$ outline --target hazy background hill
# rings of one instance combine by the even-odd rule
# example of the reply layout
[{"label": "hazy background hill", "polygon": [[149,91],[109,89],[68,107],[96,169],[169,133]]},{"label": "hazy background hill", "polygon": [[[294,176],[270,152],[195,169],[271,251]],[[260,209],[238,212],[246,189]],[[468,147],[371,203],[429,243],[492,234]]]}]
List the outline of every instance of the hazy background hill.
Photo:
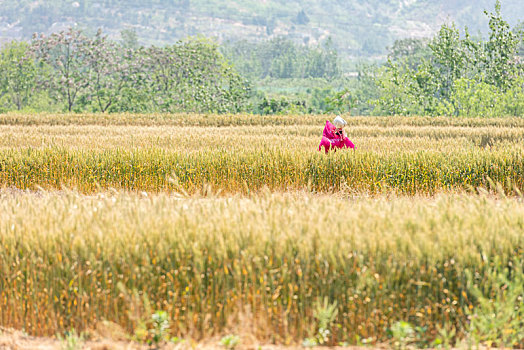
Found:
[{"label": "hazy background hill", "polygon": [[[418,38],[432,36],[439,28],[442,23],[454,21],[459,28],[468,27],[472,33],[488,30],[487,19],[482,10],[492,10],[494,2],[490,0],[306,0],[298,1],[278,0],[74,0],[0,0],[0,42],[12,39],[29,39],[34,32],[50,33],[74,26],[93,32],[100,27],[114,39],[119,39],[121,30],[134,30],[143,45],[162,45],[173,43],[179,39],[200,34],[209,37],[215,37],[219,42],[244,40],[258,41],[281,36],[291,39],[296,42],[315,45],[330,37],[340,53],[352,56],[367,57],[384,55],[395,39],[410,37]],[[524,19],[524,0],[502,0],[502,14],[512,27]]]}]

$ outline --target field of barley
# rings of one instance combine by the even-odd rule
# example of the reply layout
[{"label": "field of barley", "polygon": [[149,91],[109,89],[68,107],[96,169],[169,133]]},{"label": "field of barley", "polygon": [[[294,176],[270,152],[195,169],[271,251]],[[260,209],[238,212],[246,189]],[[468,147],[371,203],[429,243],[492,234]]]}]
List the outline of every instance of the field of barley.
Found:
[{"label": "field of barley", "polygon": [[165,310],[169,326],[162,335],[169,337],[203,339],[218,335],[247,333],[261,341],[283,344],[384,344],[421,347],[479,343],[511,347],[524,346],[523,268],[524,264],[524,118],[472,119],[405,117],[348,117],[347,133],[358,149],[326,154],[316,151],[327,116],[179,115],[104,115],[0,114],[0,326],[18,329],[34,335],[52,336],[73,329],[90,332],[109,324],[120,327],[132,340],[151,341],[156,333],[151,315]]}]

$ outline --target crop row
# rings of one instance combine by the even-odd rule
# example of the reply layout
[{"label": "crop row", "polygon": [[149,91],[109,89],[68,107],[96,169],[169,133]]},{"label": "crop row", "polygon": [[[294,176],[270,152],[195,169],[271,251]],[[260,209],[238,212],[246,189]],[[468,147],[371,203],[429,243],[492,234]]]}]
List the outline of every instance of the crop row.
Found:
[{"label": "crop row", "polygon": [[516,192],[524,190],[524,152],[516,149],[494,151],[488,150],[479,150],[448,152],[422,151],[407,153],[339,152],[327,155],[314,151],[287,151],[276,148],[257,151],[214,151],[208,150],[189,153],[172,152],[157,148],[143,148],[134,150],[114,149],[101,151],[91,150],[71,150],[60,148],[39,149],[15,149],[0,150],[0,186],[34,189],[39,186],[46,188],[74,188],[82,192],[92,192],[102,188],[114,188],[135,191],[151,191],[178,190],[193,193],[209,185],[229,193],[255,191],[266,187],[272,190],[296,190],[306,188],[311,191],[328,192],[343,190],[371,193],[394,192],[408,194],[429,194],[450,190],[465,190],[499,183],[507,191]]},{"label": "crop row", "polygon": [[[335,116],[317,115],[267,115],[237,114],[230,115],[220,114],[162,114],[158,113],[144,114],[66,114],[46,113],[34,114],[9,113],[0,115],[0,125],[109,125],[118,126],[127,125],[156,126],[160,125],[169,126],[213,126],[217,127],[230,126],[280,126],[303,125],[322,125],[326,119],[331,119]],[[398,116],[380,117],[352,117],[348,115],[343,115],[347,120],[350,127],[354,125],[365,125],[381,127],[408,126],[462,127],[524,127],[524,119],[515,117],[491,118],[473,118],[429,117],[402,117]]]},{"label": "crop row", "polygon": [[315,196],[299,193],[281,195],[267,192],[251,197],[185,199],[164,194],[151,196],[101,193],[94,196],[84,196],[68,192],[19,193],[16,189],[0,192],[0,325],[26,330],[33,334],[48,335],[70,329],[92,329],[104,319],[117,323],[131,333],[143,317],[147,318],[147,303],[154,310],[166,310],[172,322],[170,334],[197,337],[223,331],[231,318],[247,310],[259,333],[275,341],[300,340],[314,330],[314,304],[325,298],[337,306],[338,313],[333,330],[333,341],[350,341],[371,337],[376,341],[385,341],[388,327],[399,319],[428,329],[426,337],[435,338],[437,326],[451,325],[464,333],[468,327],[468,317],[477,305],[476,287],[489,299],[502,292],[490,277],[492,271],[504,272],[516,257],[524,258],[524,205],[520,201],[474,196],[444,195],[429,199],[411,197],[346,200],[333,196]]}]

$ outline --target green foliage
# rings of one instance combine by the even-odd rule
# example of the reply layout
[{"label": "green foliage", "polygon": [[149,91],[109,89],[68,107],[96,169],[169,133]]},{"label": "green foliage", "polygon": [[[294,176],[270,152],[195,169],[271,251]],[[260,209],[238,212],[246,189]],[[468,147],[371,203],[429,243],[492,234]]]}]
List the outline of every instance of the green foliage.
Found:
[{"label": "green foliage", "polygon": [[64,350],[78,350],[82,349],[85,338],[85,334],[84,333],[78,334],[75,329],[72,329],[72,330],[65,333],[64,336],[58,335],[57,337],[61,344],[61,349]]},{"label": "green foliage", "polygon": [[520,116],[524,115],[522,108],[524,62],[518,59],[517,50],[520,39],[519,33],[511,31],[508,24],[502,18],[500,12],[500,2],[495,4],[495,13],[486,13],[489,19],[490,33],[487,41],[472,38],[466,29],[463,38],[455,25],[443,25],[437,34],[427,45],[427,49],[422,48],[423,42],[411,41],[397,44],[392,50],[388,64],[376,72],[375,79],[380,94],[371,101],[375,107],[374,113],[385,115],[425,115],[486,116],[505,115]]},{"label": "green foliage", "polygon": [[39,80],[43,88],[50,92],[50,95],[58,101],[64,103],[67,111],[71,112],[75,103],[80,96],[86,93],[88,87],[91,82],[90,79],[92,72],[89,62],[89,58],[94,48],[91,40],[80,31],[74,30],[71,27],[69,30],[51,34],[48,38],[42,34],[39,38],[36,34],[33,36],[32,49],[32,53],[36,59],[40,64],[49,66],[48,74],[39,76]]},{"label": "green foliage", "polygon": [[428,344],[427,326],[423,327],[419,326],[414,327],[413,325],[408,322],[404,321],[396,321],[387,331],[388,335],[393,339],[393,344],[396,349],[407,349],[411,344],[416,345],[416,348],[426,348]]},{"label": "green foliage", "polygon": [[350,79],[342,77],[337,79],[329,80],[321,78],[295,79],[265,79],[257,82],[247,110],[257,114],[303,114],[348,113],[354,106],[359,110],[366,104],[360,103],[361,90],[352,87]]},{"label": "green foliage", "polygon": [[299,45],[290,40],[283,37],[276,37],[276,38],[258,43],[251,43],[244,41],[226,44],[221,48],[225,55],[239,70],[243,74],[253,80],[263,79],[267,77],[284,79],[293,78],[322,78],[331,79],[336,77],[340,74],[340,70],[337,51],[334,48],[332,40],[330,38],[320,45],[313,46]]},{"label": "green foliage", "polygon": [[233,350],[240,342],[240,337],[236,335],[227,335],[223,337],[222,337],[220,341],[220,343],[225,349],[229,350]]},{"label": "green foliage", "polygon": [[[522,23],[512,30],[502,17],[500,3],[496,2],[494,13],[485,12],[490,31],[487,40],[472,37],[466,27],[463,36],[454,23],[443,25],[433,39],[403,39],[395,41],[389,51],[389,60],[381,68],[340,59],[333,39],[298,40],[283,36],[253,42],[243,41],[218,46],[216,42],[200,37],[193,37],[162,47],[139,47],[137,32],[127,29],[120,31],[120,44],[111,40],[100,31],[88,34],[72,29],[47,36],[35,36],[29,51],[25,43],[9,43],[0,53],[0,111],[22,110],[30,111],[115,112],[178,112],[223,113],[251,112],[257,114],[350,113],[354,115],[442,115],[487,117],[500,115],[523,116],[524,76],[524,35]],[[299,27],[313,21],[310,10],[301,9],[293,13],[293,23]],[[261,14],[252,21],[270,27],[275,20]],[[358,75],[343,72],[349,65],[358,67]]]},{"label": "green foliage", "polygon": [[[329,330],[338,313],[337,302],[329,303],[328,297],[324,297],[322,304],[318,299],[314,305],[314,316],[318,323],[318,330]],[[321,342],[321,344],[328,340],[324,336],[324,342]]]},{"label": "green foliage", "polygon": [[29,47],[27,43],[14,41],[3,46],[0,52],[0,112],[14,108],[20,111],[29,104],[35,88],[35,77],[37,73],[37,69],[34,63],[28,56]]},{"label": "green foliage", "polygon": [[390,62],[389,66],[380,68],[376,73],[375,79],[378,89],[378,97],[371,102],[375,107],[373,113],[380,115],[424,115],[434,113],[435,109],[441,108],[439,101],[433,94],[426,94],[427,91],[434,87],[435,80],[431,79],[431,67],[425,64],[418,70],[411,69],[403,64]]},{"label": "green foliage", "polygon": [[331,337],[332,333],[332,325],[338,315],[337,302],[329,303],[328,297],[324,297],[322,304],[318,299],[314,304],[313,314],[315,319],[317,323],[315,327],[316,329],[316,335],[312,338],[306,338],[303,342],[303,346],[308,347],[319,345],[327,345]]},{"label": "green foliage", "polygon": [[72,28],[68,30],[53,34],[48,37],[35,35],[30,49],[26,43],[11,43],[0,51],[0,110],[6,111],[16,109],[53,111],[62,110],[77,112],[152,112],[201,112],[232,113],[244,110],[246,102],[251,90],[249,83],[223,58],[214,42],[201,38],[191,38],[163,48],[153,47],[136,49],[133,36],[127,32],[123,47],[110,40],[99,30],[92,38]]},{"label": "green foliage", "polygon": [[140,54],[143,58],[145,70],[142,71],[139,86],[151,99],[153,110],[175,112],[179,111],[229,113],[242,111],[244,102],[250,94],[250,87],[247,81],[240,76],[218,51],[218,46],[213,42],[203,38],[190,38],[174,45],[163,48],[153,47],[141,50]]},{"label": "green foliage", "polygon": [[118,283],[117,287],[124,299],[128,308],[128,316],[133,324],[133,333],[130,340],[157,346],[162,342],[169,341],[176,343],[180,343],[184,340],[176,338],[169,339],[169,331],[170,327],[169,316],[167,312],[159,310],[153,313],[150,300],[146,293],[139,293],[136,289],[128,290],[122,283]]},{"label": "green foliage", "polygon": [[523,74],[524,68],[524,62],[519,62],[516,58],[517,50],[521,40],[519,33],[512,32],[508,23],[502,19],[500,0],[497,0],[495,6],[495,12],[491,13],[485,12],[489,19],[489,24],[490,30],[489,39],[484,45],[484,51],[480,61],[483,66],[485,72],[485,76],[484,80],[489,84],[494,85],[504,91],[513,86],[518,76]]},{"label": "green foliage", "polygon": [[524,339],[524,273],[522,261],[515,259],[504,266],[498,261],[494,261],[494,268],[489,272],[487,284],[479,286],[474,275],[469,274],[469,282],[471,286],[471,292],[477,299],[477,307],[469,312],[470,316],[469,333],[473,340],[486,345],[490,347],[494,345],[498,347],[512,347],[520,345]]},{"label": "green foliage", "polygon": [[437,327],[437,336],[434,340],[432,344],[434,347],[439,348],[450,349],[454,340],[456,336],[456,329],[454,326],[450,325],[446,325],[443,327]]},{"label": "green foliage", "polygon": [[350,112],[351,108],[352,100],[351,92],[347,89],[343,89],[342,91],[332,93],[325,97],[324,102],[325,100],[325,106],[322,110],[329,112],[341,113]]},{"label": "green foliage", "polygon": [[407,345],[415,339],[415,331],[412,325],[408,322],[402,321],[398,321],[392,325],[390,330],[394,341],[395,348],[400,349],[406,349]]},{"label": "green foliage", "polygon": [[[466,28],[462,36],[454,23],[442,25],[439,31],[431,40],[423,39],[411,39],[397,40],[389,50],[389,58],[387,63],[381,67],[365,66],[358,67],[359,73],[356,78],[346,80],[340,88],[335,83],[311,87],[301,98],[305,101],[305,109],[310,113],[342,113],[351,112],[358,115],[424,115],[437,116],[442,115],[492,117],[497,115],[512,116],[523,116],[524,90],[524,60],[518,58],[518,48],[523,39],[523,33],[517,28],[511,31],[508,24],[501,17],[500,6],[497,2],[494,13],[486,13],[490,24],[490,34],[487,40],[472,37]],[[266,108],[266,113],[282,113],[280,108]],[[283,100],[291,93],[280,93],[279,98]],[[288,49],[279,52],[293,52]]]},{"label": "green foliage", "polygon": [[435,70],[433,76],[437,78],[437,86],[438,90],[435,91],[439,96],[445,99],[449,98],[453,88],[453,84],[454,80],[468,75],[467,67],[476,56],[476,52],[471,53],[469,47],[475,47],[469,36],[467,30],[465,39],[460,38],[459,31],[453,23],[451,26],[444,24],[436,35],[428,45],[431,50],[432,56],[430,57],[431,63]]},{"label": "green foliage", "polygon": [[289,100],[285,97],[277,98],[269,98],[263,97],[259,103],[254,111],[255,113],[264,115],[273,114],[302,114],[307,113],[305,101],[295,100]]},{"label": "green foliage", "polygon": [[152,334],[151,341],[153,344],[157,344],[162,341],[168,340],[168,334],[170,325],[167,312],[163,311],[156,311],[151,317],[153,325],[152,329],[150,330],[151,336]]},{"label": "green foliage", "polygon": [[518,84],[504,92],[503,92],[495,86],[484,82],[477,82],[471,79],[463,78],[457,79],[454,83],[455,88],[449,102],[454,105],[460,112],[460,116],[474,116],[493,117],[502,115],[517,116],[524,116],[524,75],[518,79]]},{"label": "green foliage", "polygon": [[87,59],[92,75],[88,87],[87,95],[83,105],[84,109],[91,107],[94,111],[106,112],[112,106],[121,102],[122,92],[125,88],[132,89],[137,85],[132,82],[140,68],[141,61],[132,49],[124,49],[102,35],[102,31],[99,29],[96,35],[91,42],[91,48]]},{"label": "green foliage", "polygon": [[524,59],[524,21],[522,21],[514,28],[513,32],[516,33],[520,37],[520,41],[517,53],[520,59]]},{"label": "green foliage", "polygon": [[428,39],[423,39],[408,38],[406,39],[400,39],[395,41],[392,47],[388,49],[388,55],[389,59],[393,62],[406,62],[410,68],[414,68],[420,64],[424,59],[429,59],[431,52],[428,46]]}]

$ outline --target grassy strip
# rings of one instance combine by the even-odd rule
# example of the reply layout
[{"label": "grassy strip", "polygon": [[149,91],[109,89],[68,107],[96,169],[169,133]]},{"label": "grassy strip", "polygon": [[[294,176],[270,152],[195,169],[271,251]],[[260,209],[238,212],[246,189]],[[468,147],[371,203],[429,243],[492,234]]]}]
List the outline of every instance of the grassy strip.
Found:
[{"label": "grassy strip", "polygon": [[521,149],[492,151],[482,150],[460,151],[449,153],[430,151],[425,152],[380,154],[369,152],[341,152],[325,155],[315,151],[289,151],[274,149],[227,152],[207,150],[188,154],[168,151],[157,148],[146,148],[134,150],[116,149],[102,151],[84,150],[70,150],[58,148],[43,149],[0,150],[0,186],[32,189],[41,186],[45,188],[75,188],[82,192],[92,192],[102,188],[113,188],[138,191],[182,190],[192,194],[209,184],[229,193],[255,191],[267,187],[272,190],[294,190],[306,188],[320,192],[344,190],[373,193],[394,192],[408,194],[431,194],[445,190],[463,190],[498,183],[507,191],[522,191],[524,187],[524,159]]},{"label": "grassy strip", "polygon": [[[265,116],[248,114],[225,115],[221,114],[110,114],[49,114],[45,113],[35,114],[8,113],[0,115],[0,125],[131,125],[139,125],[143,126],[160,125],[183,126],[213,126],[217,127],[230,126],[250,126],[323,125],[326,119],[331,119],[335,116],[329,115],[269,115]],[[353,117],[345,115],[350,127],[356,125],[363,125],[383,127],[410,126],[467,127],[524,127],[524,119],[515,117],[491,118],[470,118],[432,117]]]}]

